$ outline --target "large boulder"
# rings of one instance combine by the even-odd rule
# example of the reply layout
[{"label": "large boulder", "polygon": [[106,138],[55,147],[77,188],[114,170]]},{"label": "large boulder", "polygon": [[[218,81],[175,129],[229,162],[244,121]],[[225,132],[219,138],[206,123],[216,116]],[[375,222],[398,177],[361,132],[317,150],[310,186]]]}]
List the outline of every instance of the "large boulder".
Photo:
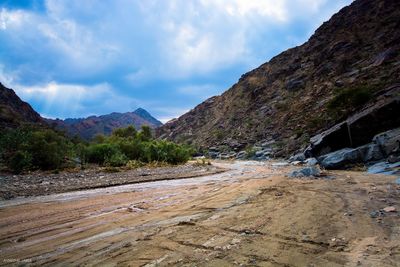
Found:
[{"label": "large boulder", "polygon": [[385,157],[383,153],[382,152],[381,148],[378,144],[372,143],[371,143],[362,147],[362,148],[366,148],[362,150],[363,154],[363,161],[366,162],[372,162],[380,160],[384,158]]},{"label": "large boulder", "polygon": [[321,166],[327,169],[338,169],[342,168],[346,165],[351,163],[355,163],[359,162],[363,160],[363,156],[358,149],[346,148],[339,150],[325,155],[318,158],[319,161]]},{"label": "large boulder", "polygon": [[320,163],[324,168],[331,169],[339,169],[344,167],[349,164],[368,162],[372,162],[382,160],[384,156],[378,144],[370,143],[356,148],[345,148],[322,156],[318,158]]},{"label": "large boulder", "polygon": [[387,156],[393,153],[399,153],[400,151],[400,128],[397,128],[377,135],[373,138],[373,142],[379,146],[383,153]]}]

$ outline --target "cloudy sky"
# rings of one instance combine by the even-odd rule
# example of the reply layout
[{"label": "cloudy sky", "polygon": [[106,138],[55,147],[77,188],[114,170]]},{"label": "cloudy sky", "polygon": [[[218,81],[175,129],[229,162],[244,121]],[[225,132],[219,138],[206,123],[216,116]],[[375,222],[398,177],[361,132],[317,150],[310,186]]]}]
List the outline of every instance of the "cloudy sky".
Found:
[{"label": "cloudy sky", "polygon": [[23,100],[28,101],[42,116],[54,118],[80,117],[105,114],[115,111],[124,112],[143,107],[159,119],[164,121],[181,115],[209,97],[220,94],[237,81],[242,74],[258,66],[288,48],[301,44],[307,40],[319,25],[346,5],[351,4],[350,0],[134,0],[0,0],[0,82],[14,89]]}]

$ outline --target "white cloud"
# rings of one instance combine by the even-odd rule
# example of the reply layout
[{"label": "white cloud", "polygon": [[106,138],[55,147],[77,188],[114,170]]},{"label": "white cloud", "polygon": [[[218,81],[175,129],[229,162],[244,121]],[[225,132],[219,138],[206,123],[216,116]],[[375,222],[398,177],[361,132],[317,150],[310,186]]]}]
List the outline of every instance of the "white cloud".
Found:
[{"label": "white cloud", "polygon": [[287,21],[288,17],[286,5],[286,1],[266,0],[208,0],[202,0],[203,3],[208,6],[212,6],[232,16],[244,17],[245,16],[253,16],[258,15],[272,18],[278,21],[283,22]]},{"label": "white cloud", "polygon": [[[73,117],[85,117],[91,115],[99,115],[108,113],[112,111],[127,111],[124,107],[137,105],[138,100],[128,97],[124,97],[115,93],[113,89],[109,84],[105,83],[85,86],[86,85],[68,84],[60,84],[55,82],[51,82],[47,84],[31,86],[13,85],[18,95],[23,99],[29,102],[35,102],[43,105],[42,110],[42,114],[50,114],[50,112],[56,113],[56,116],[63,118],[66,113]],[[88,108],[92,108],[92,112],[88,112]]]},{"label": "white cloud", "polygon": [[[6,30],[15,27],[10,34],[21,40],[20,44],[27,49],[33,38],[37,41],[35,45],[41,45],[43,54],[49,57],[57,56],[57,60],[52,65],[58,73],[62,70],[70,76],[90,76],[122,65],[132,69],[149,69],[153,75],[172,78],[176,77],[180,78],[198,74],[206,74],[237,64],[253,66],[259,52],[252,47],[252,39],[259,34],[261,25],[266,29],[289,23],[296,17],[308,17],[317,14],[327,0],[204,0],[198,1],[176,0],[164,1],[160,0],[146,1],[116,1],[46,0],[46,12],[39,14],[28,11],[13,11],[2,9],[0,15],[0,28]],[[145,78],[142,74],[133,78]]]},{"label": "white cloud", "polygon": [[[230,87],[224,79],[230,82],[241,72],[251,69],[286,48],[299,44],[307,38],[304,33],[326,19],[337,9],[352,0],[339,0],[334,2],[326,0],[174,0],[148,0],[144,1],[128,0],[102,1],[90,0],[45,0],[45,11],[7,9],[0,6],[0,49],[7,48],[7,59],[0,58],[0,80],[19,90],[23,98],[42,105],[40,111],[53,116],[70,112],[72,117],[76,114],[101,113],[109,112],[113,108],[123,111],[140,106],[159,113],[166,118],[183,114],[189,105],[183,98],[200,100],[223,91],[220,85]],[[143,99],[137,100],[134,93],[147,91]],[[160,94],[164,97],[157,104],[151,101]],[[87,104],[90,99],[98,101],[97,105]],[[170,90],[171,96],[156,92]],[[170,107],[175,100],[178,106]],[[220,84],[218,88],[210,83]],[[102,112],[101,105],[107,108]],[[228,73],[234,69],[235,74]],[[181,84],[198,84],[185,86]],[[301,35],[296,32],[300,28]]]},{"label": "white cloud", "polygon": [[8,9],[2,8],[0,12],[0,29],[2,30],[6,30],[10,28],[16,27],[20,27],[28,15],[24,12],[19,10],[14,11],[10,11],[6,10]]}]

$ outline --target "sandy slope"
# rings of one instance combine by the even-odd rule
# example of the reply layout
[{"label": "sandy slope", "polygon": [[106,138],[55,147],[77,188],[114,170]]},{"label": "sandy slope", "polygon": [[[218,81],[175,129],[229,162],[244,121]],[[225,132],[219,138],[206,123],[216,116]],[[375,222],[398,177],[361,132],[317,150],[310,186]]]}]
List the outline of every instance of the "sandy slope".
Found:
[{"label": "sandy slope", "polygon": [[231,170],[221,174],[191,179],[154,182],[31,198],[23,200],[17,199],[0,202],[0,265],[23,263],[45,266],[61,265],[162,266],[166,265],[189,266],[355,266],[400,266],[400,218],[397,212],[385,213],[383,217],[371,218],[369,212],[392,205],[399,209],[400,187],[394,184],[394,177],[351,172],[336,172],[327,174],[336,179],[306,180],[290,180],[284,176],[292,167],[274,168],[271,164],[243,163],[216,163],[220,166]]}]

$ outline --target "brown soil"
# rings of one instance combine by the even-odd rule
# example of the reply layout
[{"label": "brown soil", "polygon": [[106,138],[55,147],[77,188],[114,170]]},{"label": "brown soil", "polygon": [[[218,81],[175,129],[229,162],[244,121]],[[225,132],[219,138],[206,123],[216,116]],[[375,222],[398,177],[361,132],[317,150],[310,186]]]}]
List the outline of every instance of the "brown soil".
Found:
[{"label": "brown soil", "polygon": [[0,202],[0,264],[28,263],[41,266],[66,265],[151,266],[360,266],[400,266],[400,218],[398,212],[378,212],[378,217],[372,218],[369,213],[390,206],[400,209],[400,187],[394,183],[394,177],[373,175],[360,172],[335,171],[326,174],[332,179],[307,180],[289,179],[284,175],[294,167],[274,167],[269,163],[262,164],[238,163],[216,163],[216,165],[230,170],[222,174],[191,179],[166,181],[132,185],[125,192],[115,191],[111,188],[91,194],[65,194],[61,197],[56,195],[32,198],[24,203],[13,200]]}]

